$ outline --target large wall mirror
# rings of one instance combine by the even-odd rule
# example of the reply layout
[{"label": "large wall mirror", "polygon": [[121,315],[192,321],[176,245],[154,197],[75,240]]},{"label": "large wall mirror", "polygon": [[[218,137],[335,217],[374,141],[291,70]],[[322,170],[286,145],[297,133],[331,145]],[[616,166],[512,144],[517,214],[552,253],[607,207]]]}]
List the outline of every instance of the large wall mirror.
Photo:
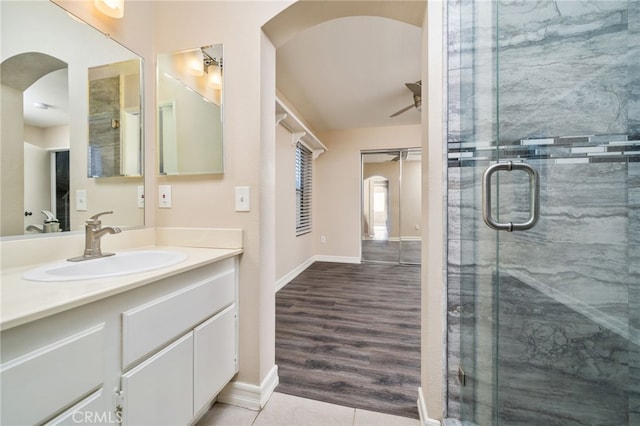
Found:
[{"label": "large wall mirror", "polygon": [[0,1],[1,15],[1,163],[1,212],[0,237],[82,230],[84,221],[96,212],[114,210],[108,220],[110,224],[126,227],[144,226],[143,184],[142,91],[142,58],[49,1]]},{"label": "large wall mirror", "polygon": [[221,44],[217,44],[158,56],[157,98],[158,102],[158,169],[160,174],[171,175],[214,174],[223,172],[223,117],[222,113],[223,85],[223,49]]}]

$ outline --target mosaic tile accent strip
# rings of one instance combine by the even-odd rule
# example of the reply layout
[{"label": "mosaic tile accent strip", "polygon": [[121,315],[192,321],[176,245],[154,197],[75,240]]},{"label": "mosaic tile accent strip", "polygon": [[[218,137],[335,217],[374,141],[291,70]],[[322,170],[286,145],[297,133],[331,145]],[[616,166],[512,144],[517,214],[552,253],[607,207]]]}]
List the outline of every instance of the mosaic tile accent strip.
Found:
[{"label": "mosaic tile accent strip", "polygon": [[462,167],[475,166],[492,163],[498,158],[502,161],[515,160],[550,160],[552,164],[606,163],[631,162],[640,162],[640,135],[634,134],[632,135],[606,135],[568,136],[533,139],[524,139],[508,145],[501,145],[496,149],[495,142],[453,142],[448,144],[448,167]]}]

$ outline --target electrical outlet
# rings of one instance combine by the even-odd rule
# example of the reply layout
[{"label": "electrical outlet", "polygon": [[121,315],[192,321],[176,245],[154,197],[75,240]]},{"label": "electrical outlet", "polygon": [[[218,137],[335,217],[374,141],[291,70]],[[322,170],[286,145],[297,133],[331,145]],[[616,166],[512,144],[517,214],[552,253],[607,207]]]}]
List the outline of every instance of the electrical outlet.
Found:
[{"label": "electrical outlet", "polygon": [[326,244],[326,236],[322,235],[320,238],[320,242],[324,244],[325,242]]},{"label": "electrical outlet", "polygon": [[172,201],[171,186],[169,185],[160,185],[158,186],[159,190],[159,207],[162,208],[171,208],[172,206]]}]

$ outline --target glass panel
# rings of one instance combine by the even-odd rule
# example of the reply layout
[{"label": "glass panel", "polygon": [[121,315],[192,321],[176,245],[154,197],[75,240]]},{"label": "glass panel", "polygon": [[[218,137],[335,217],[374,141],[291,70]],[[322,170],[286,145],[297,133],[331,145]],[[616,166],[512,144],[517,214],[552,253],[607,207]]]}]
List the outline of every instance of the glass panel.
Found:
[{"label": "glass panel", "polygon": [[[640,141],[631,133],[628,91],[633,78],[628,70],[630,36],[627,18],[630,1],[565,1],[540,4],[498,2],[498,62],[499,160],[527,161],[539,170],[541,189],[541,215],[538,224],[528,232],[500,233],[498,251],[497,368],[498,392],[496,421],[501,424],[629,424],[630,392],[629,349],[633,342],[629,327],[630,245],[628,230],[634,220],[629,215],[629,161],[638,160]],[[528,209],[528,185],[523,174],[507,173],[499,179],[499,206],[501,221],[522,220]],[[531,42],[543,30],[548,36]],[[556,27],[554,37],[547,32]]]},{"label": "glass panel", "polygon": [[[640,2],[608,1],[493,2],[449,3],[449,178],[449,296],[449,415],[470,424],[547,425],[594,424],[632,425],[640,422],[640,266]],[[535,167],[540,175],[540,220],[532,230],[521,232],[495,232],[481,222],[481,177],[485,167],[498,161],[524,161]],[[493,179],[493,213],[501,222],[522,221],[528,217],[530,188],[525,173],[499,172]],[[464,369],[463,383],[458,382],[458,364]]]},{"label": "glass panel", "polygon": [[497,150],[496,75],[495,33],[495,2],[460,2],[449,3],[450,32],[449,36],[448,135],[448,307],[449,353],[448,408],[449,416],[463,419],[467,424],[488,425],[493,424],[496,396],[496,331],[495,308],[497,295],[494,291],[497,275],[496,252],[498,234],[484,224],[482,218],[481,182],[483,170],[491,164]]},{"label": "glass panel", "polygon": [[399,208],[400,180],[400,151],[387,152],[362,153],[363,188],[362,195],[362,261],[388,262],[399,262],[399,227],[400,223]]}]

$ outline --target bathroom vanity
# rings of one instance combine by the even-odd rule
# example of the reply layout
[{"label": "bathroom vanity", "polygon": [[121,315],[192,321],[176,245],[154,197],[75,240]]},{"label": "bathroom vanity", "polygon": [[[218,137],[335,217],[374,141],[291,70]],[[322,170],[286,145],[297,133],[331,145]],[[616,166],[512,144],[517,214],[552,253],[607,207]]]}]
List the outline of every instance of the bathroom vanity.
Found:
[{"label": "bathroom vanity", "polygon": [[207,411],[215,397],[237,372],[237,330],[238,258],[242,250],[186,247],[165,247],[186,254],[187,258],[179,264],[147,272],[107,278],[61,282],[39,282],[23,280],[22,275],[29,267],[20,267],[2,271],[2,318],[0,378],[2,387],[2,409],[0,423],[10,425],[49,424],[53,425],[74,424],[187,425]]}]

